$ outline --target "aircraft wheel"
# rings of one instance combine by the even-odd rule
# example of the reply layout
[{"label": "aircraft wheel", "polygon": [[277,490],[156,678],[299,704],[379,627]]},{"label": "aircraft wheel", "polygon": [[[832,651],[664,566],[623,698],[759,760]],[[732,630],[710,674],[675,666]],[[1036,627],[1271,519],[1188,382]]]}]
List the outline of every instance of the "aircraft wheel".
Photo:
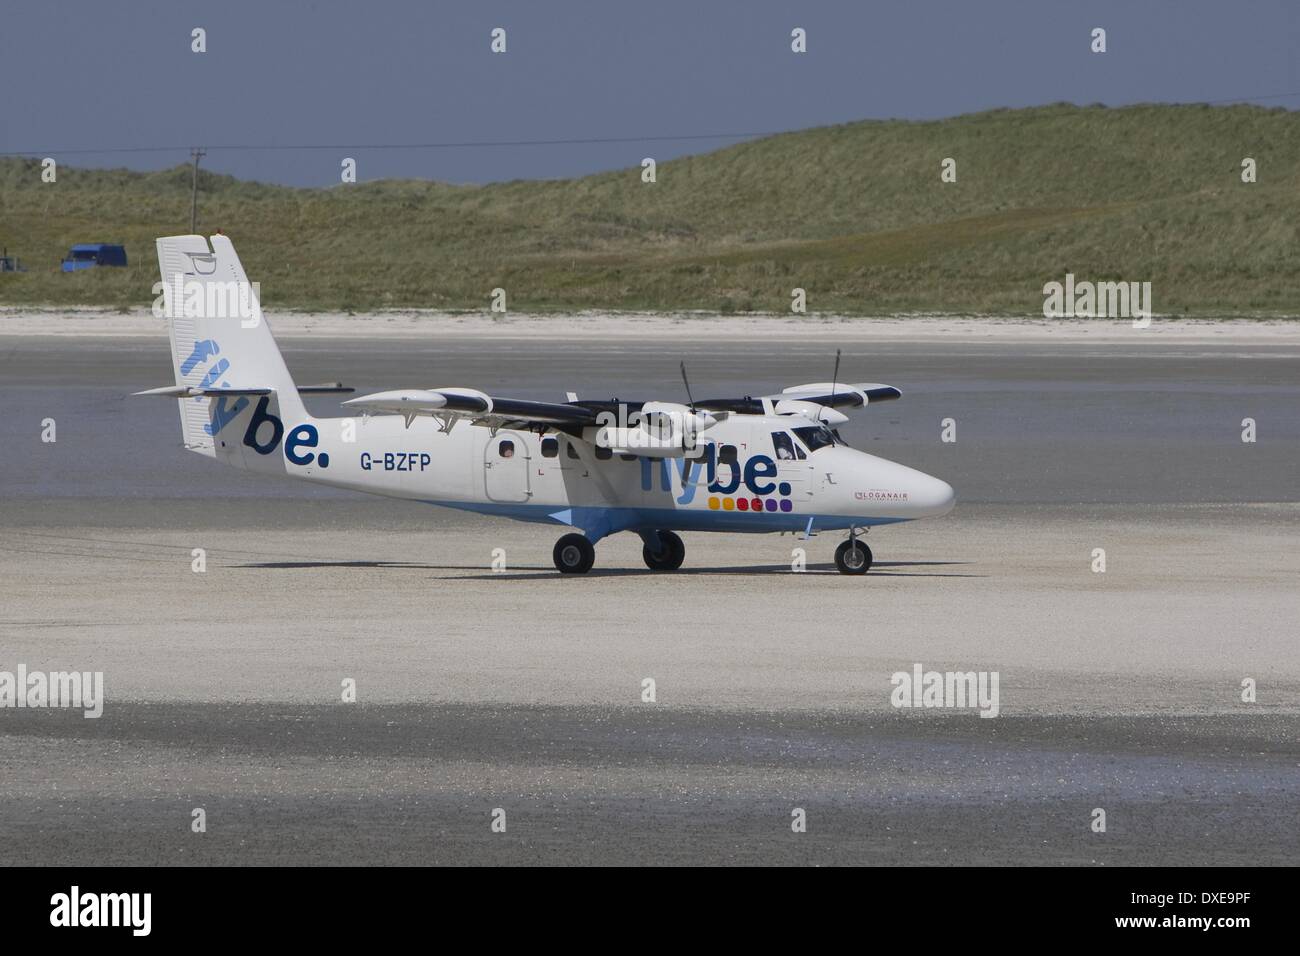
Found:
[{"label": "aircraft wheel", "polygon": [[643,546],[643,559],[649,569],[659,571],[671,571],[679,569],[684,561],[685,551],[685,546],[681,538],[673,532],[661,530],[657,532],[661,545],[661,551],[656,555],[648,545]]},{"label": "aircraft wheel", "polygon": [[869,547],[859,540],[847,540],[840,544],[835,553],[835,564],[840,573],[845,574],[858,575],[865,574],[869,569],[873,560],[872,552]]},{"label": "aircraft wheel", "polygon": [[561,573],[572,574],[580,574],[588,572],[593,566],[595,558],[594,545],[583,535],[574,533],[565,535],[558,540],[553,551],[553,560],[556,567]]}]

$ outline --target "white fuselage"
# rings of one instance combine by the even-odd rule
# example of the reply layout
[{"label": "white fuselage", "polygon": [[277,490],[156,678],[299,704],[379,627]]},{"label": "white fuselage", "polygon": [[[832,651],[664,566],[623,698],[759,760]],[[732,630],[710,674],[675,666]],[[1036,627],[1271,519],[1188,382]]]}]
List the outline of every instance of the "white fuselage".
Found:
[{"label": "white fuselage", "polygon": [[216,457],[238,467],[288,475],[331,486],[527,520],[580,527],[594,540],[616,531],[645,529],[763,532],[862,527],[941,515],[952,509],[955,494],[947,483],[905,466],[846,447],[841,443],[819,445],[813,436],[830,434],[801,416],[733,415],[702,434],[704,449],[697,457],[655,458],[620,455],[563,434],[481,427],[465,422],[444,430],[440,421],[420,416],[407,425],[402,416],[386,415],[284,422],[282,440],[273,443],[275,423],[248,410],[218,435]]}]

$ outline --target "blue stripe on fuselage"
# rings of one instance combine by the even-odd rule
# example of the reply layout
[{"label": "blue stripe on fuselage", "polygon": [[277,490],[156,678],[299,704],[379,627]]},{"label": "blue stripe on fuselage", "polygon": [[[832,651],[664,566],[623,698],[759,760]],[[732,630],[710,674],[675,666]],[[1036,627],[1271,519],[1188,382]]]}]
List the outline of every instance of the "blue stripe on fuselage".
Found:
[{"label": "blue stripe on fuselage", "polygon": [[[564,510],[571,513],[571,526],[602,536],[616,532],[654,529],[665,530],[768,533],[783,531],[803,531],[813,516],[815,530],[835,530],[898,523],[913,519],[908,518],[819,515],[804,513],[764,513],[622,507],[592,507],[572,506]],[[420,499],[423,503],[523,521],[567,526],[553,517],[559,510],[555,505],[444,501]]]}]

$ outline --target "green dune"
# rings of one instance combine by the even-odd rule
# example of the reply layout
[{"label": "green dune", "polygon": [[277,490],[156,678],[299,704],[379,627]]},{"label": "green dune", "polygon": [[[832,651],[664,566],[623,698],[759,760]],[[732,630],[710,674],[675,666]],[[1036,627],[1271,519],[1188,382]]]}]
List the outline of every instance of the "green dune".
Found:
[{"label": "green dune", "polygon": [[[1044,283],[1071,274],[1096,281],[1150,281],[1155,311],[1183,315],[1300,315],[1300,113],[1250,106],[1156,105],[1119,108],[1057,106],[1000,110],[935,121],[868,121],[788,133],[659,164],[655,184],[642,183],[640,166],[571,180],[517,181],[475,187],[397,179],[311,190],[263,184],[200,171],[200,232],[220,229],[233,239],[268,308],[356,311],[404,307],[485,311],[492,288],[506,288],[510,310],[680,310],[789,312],[792,288],[806,288],[809,311],[868,315],[912,311],[1041,315]],[[60,167],[57,184],[42,184],[37,160],[0,159],[0,243],[25,261],[27,274],[0,274],[0,304],[147,306],[157,274],[152,239],[189,231],[190,173],[187,165],[155,173]],[[82,241],[123,242],[132,266],[62,275],[57,263],[71,244]],[[957,183],[940,181],[943,158],[957,160]],[[1241,182],[1244,157],[1257,160],[1258,182]]]}]

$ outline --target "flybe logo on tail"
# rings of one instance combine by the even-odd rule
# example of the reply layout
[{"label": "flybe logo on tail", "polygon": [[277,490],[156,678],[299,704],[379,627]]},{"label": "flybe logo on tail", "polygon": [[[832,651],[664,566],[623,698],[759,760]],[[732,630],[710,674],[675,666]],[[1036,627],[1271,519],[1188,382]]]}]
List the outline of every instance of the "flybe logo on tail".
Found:
[{"label": "flybe logo on tail", "polygon": [[[233,403],[226,395],[213,399],[211,421],[203,426],[204,432],[213,437],[242,412],[249,405],[247,397],[240,396]],[[189,375],[202,363],[220,354],[220,346],[213,338],[196,341],[190,354],[179,366],[180,375]],[[221,380],[230,368],[229,360],[221,356],[208,370],[200,382],[199,387],[210,388],[219,384],[224,387],[230,387],[229,382]],[[194,401],[204,401],[201,397]]]},{"label": "flybe logo on tail", "polygon": [[[252,414],[243,438],[243,444],[261,455],[271,455],[284,439],[284,456],[290,462],[297,465],[309,465],[315,462],[323,469],[329,466],[329,453],[309,451],[319,445],[319,432],[313,424],[302,424],[292,429],[286,438],[284,424],[279,417],[269,412],[270,396],[262,396]],[[240,396],[233,402],[226,396],[212,397],[211,420],[203,429],[208,435],[215,436],[249,406],[248,397]],[[213,338],[196,341],[190,354],[179,366],[181,375],[189,375],[202,363],[220,355],[220,346]],[[198,387],[231,386],[223,378],[230,368],[228,359],[221,357],[211,365]],[[258,440],[262,425],[271,425],[271,434],[264,443]]]},{"label": "flybe logo on tail", "polygon": [[[212,339],[196,341],[190,356],[180,365],[180,370],[183,375],[188,375],[200,363],[220,352],[220,348],[217,342]],[[229,368],[229,363],[223,359],[219,364],[222,369]]]}]

